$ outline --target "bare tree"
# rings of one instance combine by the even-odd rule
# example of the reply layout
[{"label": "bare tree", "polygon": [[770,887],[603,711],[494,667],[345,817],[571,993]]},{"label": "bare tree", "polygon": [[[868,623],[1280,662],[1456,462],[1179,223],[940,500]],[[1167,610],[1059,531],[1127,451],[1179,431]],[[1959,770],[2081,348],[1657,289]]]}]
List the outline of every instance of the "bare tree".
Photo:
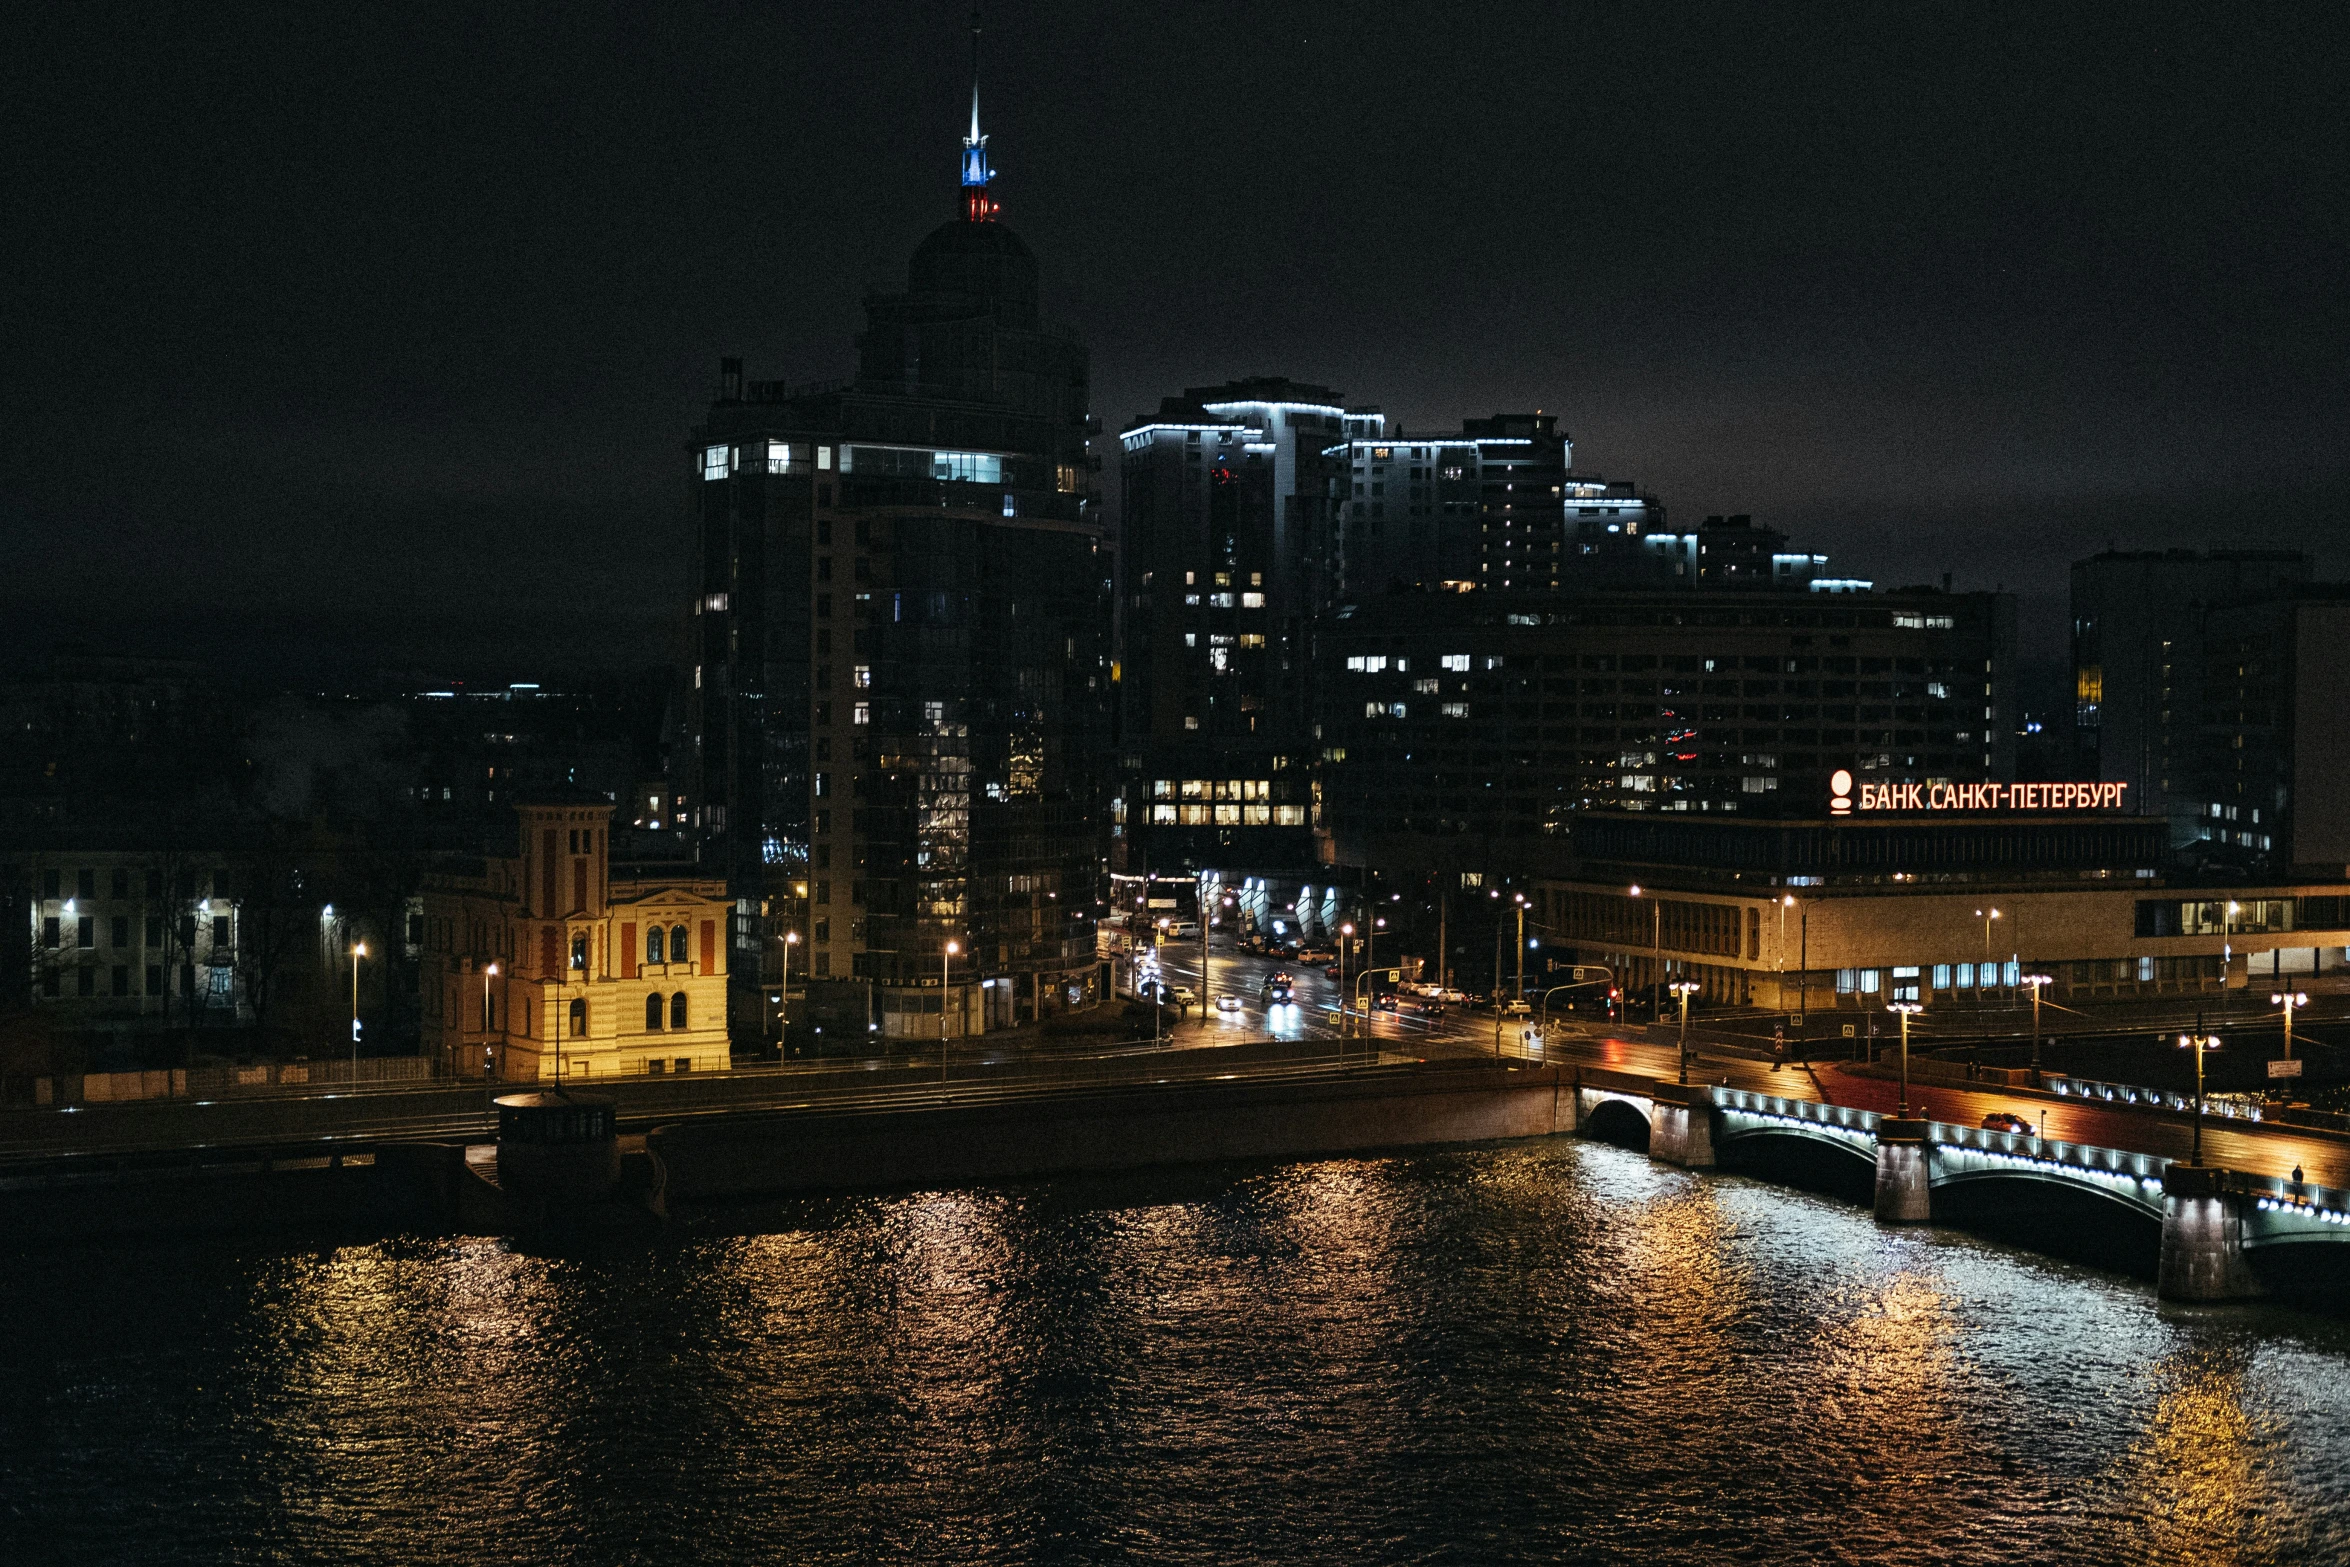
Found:
[{"label": "bare tree", "polygon": [[253,1015],[255,1035],[264,1054],[268,1051],[268,1017],[290,967],[302,959],[316,939],[316,917],[304,891],[303,876],[288,828],[272,824],[253,847],[238,857],[235,872],[237,923],[232,967]]}]

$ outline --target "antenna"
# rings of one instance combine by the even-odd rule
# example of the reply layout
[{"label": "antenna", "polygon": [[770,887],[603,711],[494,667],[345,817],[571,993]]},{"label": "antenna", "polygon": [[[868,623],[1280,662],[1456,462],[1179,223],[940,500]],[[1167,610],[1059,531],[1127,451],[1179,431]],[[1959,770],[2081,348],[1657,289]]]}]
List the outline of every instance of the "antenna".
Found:
[{"label": "antenna", "polygon": [[961,183],[964,191],[966,221],[992,221],[998,208],[988,195],[987,186],[992,174],[985,148],[986,138],[980,129],[979,106],[979,81],[981,26],[979,8],[974,4],[969,25],[972,45],[972,89],[970,129],[963,142]]}]

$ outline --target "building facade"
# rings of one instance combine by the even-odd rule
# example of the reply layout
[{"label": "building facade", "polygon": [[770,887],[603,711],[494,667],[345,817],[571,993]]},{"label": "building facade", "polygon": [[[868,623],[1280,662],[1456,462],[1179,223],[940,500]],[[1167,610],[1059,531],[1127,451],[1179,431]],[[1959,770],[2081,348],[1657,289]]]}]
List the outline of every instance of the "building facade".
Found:
[{"label": "building facade", "polygon": [[1628,996],[1641,1003],[1676,979],[1698,983],[1698,1005],[1836,1014],[1849,1021],[1898,1001],[1925,1005],[1930,1030],[1986,1010],[2029,1006],[2026,976],[2048,976],[2047,1000],[2061,1004],[2162,997],[2211,998],[2271,985],[2350,989],[2350,901],[2341,882],[2220,887],[2167,880],[2168,822],[2086,803],[2077,809],[2037,810],[2052,796],[2027,795],[2028,808],[2007,809],[1950,791],[1944,809],[1773,822],[1595,813],[1577,824],[1577,860],[1569,873],[1536,882],[1532,914],[1556,963],[1606,964]]},{"label": "building facade", "polygon": [[818,387],[744,381],[738,361],[724,363],[718,397],[690,442],[699,564],[689,722],[692,830],[706,864],[733,888],[737,1028],[760,1028],[796,933],[803,971],[834,1013],[863,1010],[851,1033],[924,1034],[940,1026],[996,1027],[1098,1000],[1092,924],[1105,867],[1111,754],[1111,555],[1096,503],[1086,351],[1075,335],[1041,318],[1036,258],[997,219],[977,112],[965,149],[963,214],[921,241],[903,292],[870,297],[853,381]]},{"label": "building facade", "polygon": [[1390,594],[1340,607],[1323,636],[1322,800],[1334,858],[1344,863],[1436,870],[1565,867],[1578,813],[1597,810],[1761,816],[1814,815],[1836,773],[1876,785],[2004,782],[2013,775],[2014,605],[2004,594],[1856,595],[1760,590],[1731,593],[1498,594],[1478,591]]},{"label": "building facade", "polygon": [[726,1014],[729,904],[725,883],[692,867],[614,866],[611,856],[612,801],[583,791],[530,794],[517,809],[517,836],[512,854],[445,862],[428,874],[421,899],[420,1009],[424,1050],[442,1074],[505,1082],[575,1082],[614,1075],[724,1070],[731,1064]]}]

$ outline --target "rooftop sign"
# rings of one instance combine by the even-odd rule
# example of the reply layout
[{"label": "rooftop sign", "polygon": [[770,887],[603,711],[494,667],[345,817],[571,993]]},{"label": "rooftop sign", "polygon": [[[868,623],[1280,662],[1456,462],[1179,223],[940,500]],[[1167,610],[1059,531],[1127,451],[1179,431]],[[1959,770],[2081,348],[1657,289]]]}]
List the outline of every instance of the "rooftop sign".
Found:
[{"label": "rooftop sign", "polygon": [[1859,812],[2021,811],[2026,812],[2109,811],[2121,809],[2127,783],[2111,782],[1962,783],[1932,783],[1862,782],[1855,797],[1853,773],[1839,768],[1831,777],[1830,814],[1843,817]]}]

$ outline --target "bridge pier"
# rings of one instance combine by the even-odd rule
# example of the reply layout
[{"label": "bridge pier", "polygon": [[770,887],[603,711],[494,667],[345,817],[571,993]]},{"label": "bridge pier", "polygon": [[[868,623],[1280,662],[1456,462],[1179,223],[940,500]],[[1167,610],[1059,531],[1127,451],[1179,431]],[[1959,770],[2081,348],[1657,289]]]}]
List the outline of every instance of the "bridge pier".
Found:
[{"label": "bridge pier", "polygon": [[1888,1224],[1926,1223],[1931,1220],[1928,1123],[1921,1119],[1887,1118],[1878,1125],[1873,1211],[1878,1222]]},{"label": "bridge pier", "polygon": [[2265,1292],[2245,1262],[2243,1209],[2255,1199],[2228,1190],[2226,1170],[2174,1162],[2164,1172],[2165,1199],[2158,1269],[2158,1296],[2175,1301],[2219,1301],[2255,1297]]},{"label": "bridge pier", "polygon": [[1691,1169],[1715,1168],[1712,1116],[1713,1105],[1711,1089],[1705,1085],[1659,1082],[1653,1088],[1650,1157]]}]

